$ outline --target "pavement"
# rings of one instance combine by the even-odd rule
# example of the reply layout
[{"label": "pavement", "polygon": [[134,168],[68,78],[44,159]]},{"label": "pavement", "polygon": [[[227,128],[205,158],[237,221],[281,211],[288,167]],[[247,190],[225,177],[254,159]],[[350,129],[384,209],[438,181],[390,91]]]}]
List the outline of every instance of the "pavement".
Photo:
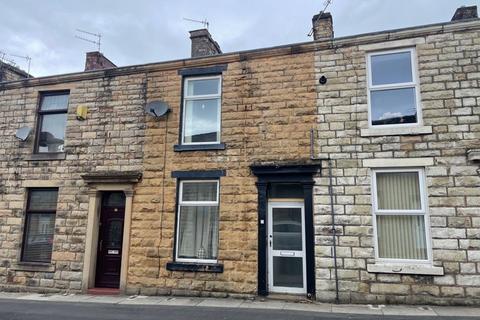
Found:
[{"label": "pavement", "polygon": [[47,318],[51,320],[60,319],[146,319],[178,320],[187,319],[227,319],[231,320],[242,319],[254,320],[258,319],[273,318],[277,320],[288,319],[302,320],[307,319],[424,319],[446,317],[442,319],[480,319],[480,307],[446,306],[377,305],[355,305],[303,302],[295,302],[283,300],[275,300],[259,298],[253,299],[209,298],[158,296],[111,296],[60,294],[4,293],[0,293],[0,319],[26,319],[30,320]]}]

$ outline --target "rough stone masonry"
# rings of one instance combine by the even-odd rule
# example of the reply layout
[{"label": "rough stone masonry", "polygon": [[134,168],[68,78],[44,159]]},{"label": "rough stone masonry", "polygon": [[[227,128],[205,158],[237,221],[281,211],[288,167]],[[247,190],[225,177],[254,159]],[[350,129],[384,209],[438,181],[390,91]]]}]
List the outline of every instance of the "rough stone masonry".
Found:
[{"label": "rough stone masonry", "polygon": [[[480,26],[477,19],[440,26],[431,26],[335,40],[323,44],[325,49],[316,51],[315,64],[317,79],[324,75],[329,81],[325,84],[317,83],[318,137],[318,154],[330,157],[332,164],[334,201],[339,289],[339,298],[343,302],[393,303],[478,304],[480,300],[480,180],[478,163],[467,159],[467,152],[480,148]],[[376,265],[374,231],[372,217],[372,170],[376,168],[411,166],[422,166],[425,171],[433,266],[443,269],[442,275],[426,275],[421,272],[379,269]],[[420,88],[420,102],[424,125],[417,129],[369,129],[367,87],[367,53],[400,48],[415,48]],[[335,300],[335,275],[332,247],[330,200],[328,196],[329,179],[322,177],[317,180],[315,203],[316,223],[317,298],[326,301]]]},{"label": "rough stone masonry", "polygon": [[[467,304],[480,304],[480,178],[474,154],[480,147],[480,56],[480,21],[476,19],[334,39],[329,14],[315,20],[330,27],[328,31],[316,29],[321,38],[315,41],[278,47],[223,54],[210,37],[194,44],[195,59],[117,68],[109,64],[110,69],[0,83],[0,277],[1,290],[56,292],[82,292],[91,287],[84,273],[86,262],[96,257],[86,247],[88,235],[93,233],[89,219],[95,192],[84,178],[86,174],[137,172],[143,177],[133,188],[125,289],[128,294],[170,294],[216,296],[255,296],[258,288],[258,214],[256,178],[249,169],[251,164],[309,164],[321,161],[322,167],[314,188],[315,264],[316,300],[335,301],[338,279],[338,295],[341,302]],[[426,177],[432,256],[431,265],[396,269],[376,262],[372,210],[372,170],[388,166],[424,167]],[[165,266],[174,259],[178,182],[171,173],[178,171],[200,171],[217,170],[226,172],[220,180],[218,260],[224,272],[172,271]],[[418,67],[422,121],[419,128],[376,130],[369,127],[366,58],[369,52],[414,47]],[[181,133],[182,71],[201,73],[214,68],[221,77],[221,141],[225,146],[216,150],[181,150],[176,147]],[[20,258],[24,232],[27,189],[37,187],[57,187],[59,191],[51,264],[22,263]],[[34,152],[34,137],[22,143],[13,136],[22,125],[37,129],[40,93],[56,90],[70,90],[64,153],[53,157],[38,157]],[[166,102],[171,110],[164,118],[156,119],[144,114],[145,103],[159,100]],[[330,163],[332,168],[336,261],[333,257],[332,217],[328,170]],[[85,105],[89,111],[85,121],[76,118],[76,108]],[[310,129],[315,132],[312,156]],[[96,187],[104,187],[105,180]]]}]

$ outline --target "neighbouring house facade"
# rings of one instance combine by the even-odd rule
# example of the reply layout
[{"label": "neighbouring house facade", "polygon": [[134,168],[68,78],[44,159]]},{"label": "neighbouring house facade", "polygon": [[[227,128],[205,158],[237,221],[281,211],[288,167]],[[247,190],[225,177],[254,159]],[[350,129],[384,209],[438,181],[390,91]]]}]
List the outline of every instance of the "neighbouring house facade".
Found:
[{"label": "neighbouring house facade", "polygon": [[331,200],[328,195],[329,180],[324,175],[316,181],[320,187],[315,196],[315,224],[321,226],[316,234],[317,289],[319,298],[334,299],[337,275],[340,301],[407,303],[478,303],[480,298],[480,206],[479,150],[480,146],[480,32],[478,20],[453,20],[451,24],[427,26],[335,40],[316,52],[315,65],[318,78],[325,77],[327,82],[317,82],[318,132],[319,155],[331,158],[336,237],[336,267],[332,252],[332,230],[328,226],[332,223]]},{"label": "neighbouring house facade", "polygon": [[28,73],[13,65],[0,59],[0,82],[12,81],[31,77]]},{"label": "neighbouring house facade", "polygon": [[334,39],[331,15],[323,13],[313,17],[313,42],[224,54],[207,30],[191,31],[192,59],[118,68],[99,52],[88,53],[84,72],[0,83],[0,289],[51,292],[113,292],[154,295],[252,296],[287,293],[324,301],[393,303],[480,304],[480,106],[479,78],[480,26],[475,7],[458,8],[452,22]]}]

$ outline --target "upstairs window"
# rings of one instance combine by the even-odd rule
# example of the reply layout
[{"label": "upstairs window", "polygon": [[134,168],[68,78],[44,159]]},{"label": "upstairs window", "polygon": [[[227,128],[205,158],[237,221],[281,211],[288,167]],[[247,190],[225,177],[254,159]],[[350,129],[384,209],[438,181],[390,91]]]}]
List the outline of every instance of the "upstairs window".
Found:
[{"label": "upstairs window", "polygon": [[214,76],[212,77],[203,77],[185,78],[184,87],[183,115],[182,144],[188,145],[201,144],[218,144],[220,141],[221,117],[221,76]]},{"label": "upstairs window", "polygon": [[368,72],[369,118],[370,126],[375,127],[397,125],[410,125],[419,124],[421,117],[419,107],[419,92],[415,59],[415,50],[412,48],[399,50],[370,53],[367,57]]},{"label": "upstairs window", "polygon": [[27,262],[31,262],[50,263],[51,259],[53,241],[55,225],[55,218],[57,203],[58,189],[30,189],[28,193],[28,197],[25,224],[24,239],[22,255],[22,261]]},{"label": "upstairs window", "polygon": [[64,152],[64,144],[69,96],[69,92],[56,92],[54,93],[42,93],[40,100],[40,105],[38,113],[38,131],[35,152],[40,153],[60,153]]}]

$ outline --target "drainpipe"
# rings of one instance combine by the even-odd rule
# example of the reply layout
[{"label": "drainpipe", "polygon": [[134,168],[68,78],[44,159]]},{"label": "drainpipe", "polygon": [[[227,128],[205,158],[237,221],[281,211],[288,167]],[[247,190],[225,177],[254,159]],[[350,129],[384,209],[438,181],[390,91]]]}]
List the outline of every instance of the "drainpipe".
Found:
[{"label": "drainpipe", "polygon": [[328,162],[329,187],[328,188],[330,200],[331,220],[332,218],[331,225],[332,230],[333,250],[334,269],[335,279],[335,303],[338,304],[339,302],[339,293],[338,272],[338,268],[336,250],[336,239],[335,216],[334,206],[333,187],[332,166],[332,162],[329,157],[325,158],[321,158],[315,157],[314,152],[314,129],[310,129],[310,160],[324,160]]}]

